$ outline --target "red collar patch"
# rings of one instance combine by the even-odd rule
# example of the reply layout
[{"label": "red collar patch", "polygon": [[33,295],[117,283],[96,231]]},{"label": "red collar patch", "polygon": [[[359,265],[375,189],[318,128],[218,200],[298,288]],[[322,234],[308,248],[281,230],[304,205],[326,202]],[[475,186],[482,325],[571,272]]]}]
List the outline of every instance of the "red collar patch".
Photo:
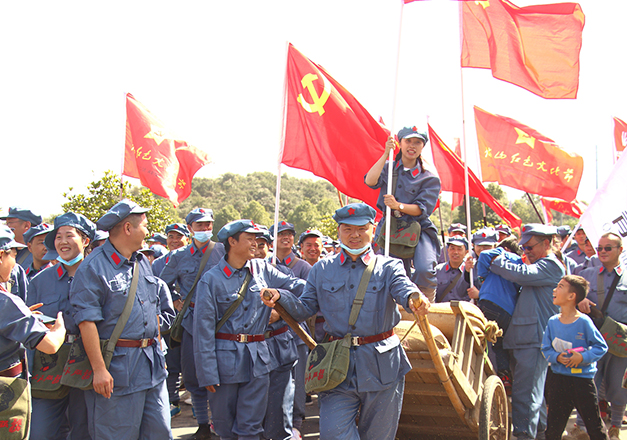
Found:
[{"label": "red collar patch", "polygon": [[616,272],[619,276],[622,274],[622,270],[623,271],[621,266],[617,266],[616,271]]},{"label": "red collar patch", "polygon": [[232,272],[227,265],[225,265],[223,271],[224,273],[229,279],[232,274]]},{"label": "red collar patch", "polygon": [[26,273],[27,276],[30,272],[31,268],[31,267],[28,267],[25,273]]},{"label": "red collar patch", "polygon": [[416,177],[420,172],[421,171],[417,168],[415,168],[411,173],[413,177]]},{"label": "red collar patch", "polygon": [[112,253],[111,258],[116,265],[119,265],[121,261],[120,257],[115,253]]},{"label": "red collar patch", "polygon": [[195,252],[193,244],[191,247],[190,245],[190,252],[192,256]]},{"label": "red collar patch", "polygon": [[345,256],[344,253],[341,253],[340,256],[340,260],[342,264],[343,264],[345,260]]},{"label": "red collar patch", "polygon": [[169,261],[169,256],[166,256],[166,265]]},{"label": "red collar patch", "polygon": [[368,264],[371,258],[371,252],[367,251],[362,257],[362,261],[366,264]]},{"label": "red collar patch", "polygon": [[61,278],[63,275],[64,271],[63,267],[61,263],[59,263],[57,267],[57,273],[59,278]]},{"label": "red collar patch", "polygon": [[445,269],[447,272],[450,268],[449,264],[447,264]]},{"label": "red collar patch", "polygon": [[291,256],[288,256],[284,261],[286,265],[289,265],[292,261],[292,260]]},{"label": "red collar patch", "polygon": [[602,265],[599,269],[599,273],[602,273],[604,271],[604,267]]}]

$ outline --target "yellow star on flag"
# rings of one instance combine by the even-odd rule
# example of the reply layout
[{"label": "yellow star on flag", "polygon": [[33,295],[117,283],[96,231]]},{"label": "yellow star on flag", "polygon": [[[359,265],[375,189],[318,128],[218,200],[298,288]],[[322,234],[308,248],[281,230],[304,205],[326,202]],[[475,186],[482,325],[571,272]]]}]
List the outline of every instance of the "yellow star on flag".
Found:
[{"label": "yellow star on flag", "polygon": [[165,139],[170,139],[170,135],[163,128],[163,127],[151,124],[151,131],[144,136],[144,138],[151,139],[155,141],[158,146]]},{"label": "yellow star on flag", "polygon": [[515,143],[516,144],[520,144],[524,143],[527,144],[533,149],[535,145],[535,138],[534,138],[523,131],[516,127],[514,127],[514,128],[518,135],[518,137]]}]

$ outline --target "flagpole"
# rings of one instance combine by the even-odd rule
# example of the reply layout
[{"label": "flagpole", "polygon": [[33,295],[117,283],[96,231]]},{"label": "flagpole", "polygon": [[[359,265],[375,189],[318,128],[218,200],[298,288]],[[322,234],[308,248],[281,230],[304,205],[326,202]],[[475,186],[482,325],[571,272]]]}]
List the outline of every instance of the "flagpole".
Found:
[{"label": "flagpole", "polygon": [[[467,221],[467,239],[470,247],[472,234],[471,227],[472,223],[471,218],[469,184],[468,159],[467,152],[465,126],[465,113],[464,90],[463,69],[460,62],[461,101],[462,113],[462,138],[463,148],[464,174],[466,219]],[[460,2],[459,9],[460,44],[460,55],[462,51],[463,39],[463,14],[462,5]],[[470,283],[470,288],[474,287],[473,269],[470,269],[469,275]]]},{"label": "flagpole", "polygon": [[[443,245],[446,249],[446,242],[445,238],[444,229],[441,211],[441,203],[438,204],[438,209],[440,226],[441,234]],[[447,262],[449,261],[448,252],[444,251],[445,257],[445,261]]]},{"label": "flagpole", "polygon": [[538,210],[529,193],[527,192],[525,193],[529,201],[533,208],[539,219],[542,224],[545,224],[545,222]]},{"label": "flagpole", "polygon": [[279,139],[280,148],[278,156],[277,171],[277,179],[275,199],[275,203],[273,241],[273,250],[271,262],[272,265],[276,266],[276,254],[278,239],[278,223],[279,219],[280,197],[282,159],[285,141],[284,132],[285,134],[286,109],[287,95],[287,68],[289,48],[289,42],[286,40],[285,47],[285,73],[283,85],[283,95],[281,105],[281,129]]},{"label": "flagpole", "polygon": [[[396,63],[393,96],[392,110],[391,127],[395,128],[396,101],[398,84],[400,56],[403,15],[404,2],[401,0],[398,38],[397,47]],[[384,256],[389,256],[390,239],[391,229],[390,221],[391,215],[391,208],[386,205],[385,214],[385,237]],[[389,151],[388,164],[387,194],[393,194],[392,188],[393,172],[394,148]]]},{"label": "flagpole", "polygon": [[[123,151],[121,162],[120,185],[120,193],[119,200],[122,201],[124,197],[124,186],[123,182],[124,174],[124,169],[126,154],[126,140],[127,120],[128,116],[126,116],[125,121],[124,128],[125,126],[124,134]],[[126,108],[127,92],[124,92],[124,104],[125,114],[127,113]]]}]

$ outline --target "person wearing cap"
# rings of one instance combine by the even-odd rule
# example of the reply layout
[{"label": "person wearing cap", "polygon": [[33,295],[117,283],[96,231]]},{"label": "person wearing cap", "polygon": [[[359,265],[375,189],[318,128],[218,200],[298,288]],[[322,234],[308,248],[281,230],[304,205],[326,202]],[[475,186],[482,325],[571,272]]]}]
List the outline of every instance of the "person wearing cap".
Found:
[{"label": "person wearing cap", "polygon": [[[618,282],[607,306],[606,315],[623,324],[627,323],[627,274],[620,258],[623,248],[622,236],[614,232],[606,232],[600,236],[597,249],[598,257],[601,263],[601,267],[591,267],[578,274],[586,279],[590,284],[589,292],[586,298],[578,304],[579,310],[590,315],[593,319],[602,317],[601,310],[605,301],[609,296],[609,291],[615,279],[618,278]],[[597,389],[605,389],[605,400],[611,404],[611,418],[608,436],[613,440],[618,439],[624,413],[627,406],[627,389],[622,387],[622,380],[624,373],[627,369],[627,357],[619,357],[612,354],[608,351],[597,364],[597,372],[594,379]],[[570,432],[571,437],[586,435],[583,421],[578,413],[576,425]]]},{"label": "person wearing cap", "polygon": [[494,227],[495,230],[498,234],[498,240],[499,242],[511,236],[511,229],[508,225],[504,224],[500,224]]},{"label": "person wearing cap", "polygon": [[[295,230],[294,225],[285,221],[278,222],[277,233],[278,240],[274,250],[277,260],[277,268],[283,272],[297,277],[306,281],[311,269],[311,265],[306,261],[296,256],[293,250],[295,235]],[[298,356],[298,361],[291,371],[294,378],[292,421],[293,429],[300,430],[305,416],[306,406],[306,394],[304,382],[305,370],[305,366],[309,350],[305,343],[290,329],[294,338],[292,343],[295,343]],[[300,325],[305,331],[309,331],[307,326],[304,322]],[[270,233],[274,235],[275,227],[274,224],[270,229]],[[278,320],[278,315],[275,311],[272,316]],[[285,324],[281,319],[276,325]]]},{"label": "person wearing cap", "polygon": [[565,268],[552,251],[552,238],[556,231],[556,227],[540,224],[527,224],[522,228],[520,243],[529,264],[516,264],[502,254],[492,259],[489,270],[507,280],[518,284],[521,288],[503,344],[505,349],[511,350],[511,360],[510,367],[513,375],[512,398],[512,418],[514,435],[521,439],[535,439],[538,432],[543,432],[546,427],[546,409],[543,403],[543,393],[548,364],[541,351],[542,336],[549,318],[560,310],[553,304],[553,290],[565,273]]},{"label": "person wearing cap", "polygon": [[[401,317],[397,304],[418,314],[427,314],[430,302],[407,276],[401,260],[375,255],[370,245],[374,234],[375,210],[364,203],[353,203],[338,209],[333,217],[338,224],[338,235],[343,251],[335,256],[322,260],[312,268],[304,293],[299,298],[289,293],[270,289],[271,299],[263,301],[271,308],[278,301],[296,320],[303,320],[321,310],[326,319],[325,329],[333,341],[351,332],[353,344],[350,350],[350,363],[345,381],[333,389],[318,393],[321,439],[395,439],[400,413],[406,373],[411,370],[411,365],[393,329]],[[349,329],[349,316],[363,273],[373,258],[375,266],[368,284],[360,312],[353,328]],[[420,306],[416,308],[410,298],[421,298]],[[359,413],[359,426],[355,421]]]},{"label": "person wearing cap", "polygon": [[[166,380],[165,362],[159,336],[161,331],[168,329],[174,317],[172,302],[166,283],[154,276],[147,260],[139,251],[148,232],[146,209],[127,199],[116,204],[97,221],[97,228],[109,232],[109,237],[103,245],[95,249],[79,267],[70,286],[70,303],[74,308],[74,321],[78,325],[85,349],[93,370],[93,389],[85,392],[89,432],[93,439],[151,438],[158,439],[172,439]],[[109,369],[105,365],[101,351],[100,339],[109,339],[126,303],[135,271],[138,271],[136,294],[130,316],[115,347]]]},{"label": "person wearing cap", "polygon": [[145,256],[151,266],[152,266],[153,263],[155,259],[155,251],[153,247],[149,247],[148,245],[144,245],[139,251],[141,253]]},{"label": "person wearing cap", "polygon": [[[25,366],[25,348],[38,350],[47,354],[55,354],[65,341],[65,328],[62,312],[58,313],[54,324],[49,330],[31,311],[21,299],[9,293],[2,284],[8,281],[14,265],[16,265],[16,250],[24,248],[24,245],[15,241],[15,236],[9,227],[1,224],[0,229],[0,309],[2,313],[0,317],[0,376],[28,378]],[[27,432],[29,427],[25,426]]]},{"label": "person wearing cap", "polygon": [[42,224],[30,228],[23,235],[25,243],[32,256],[32,262],[25,270],[27,278],[30,280],[42,270],[53,265],[53,263],[45,258],[48,251],[44,242],[47,234],[51,231],[52,227],[45,223],[40,223]]},{"label": "person wearing cap", "polygon": [[[572,269],[572,274],[579,275],[583,271],[591,267],[601,267],[602,263],[600,262],[595,250],[589,239],[586,239],[584,243],[583,249],[585,254],[585,258],[583,263],[576,265],[574,269]],[[571,257],[565,257],[570,258]]]},{"label": "person wearing cap", "polygon": [[[440,178],[425,168],[421,153],[428,140],[426,133],[419,133],[415,127],[406,127],[397,132],[401,150],[395,157],[393,168],[398,180],[392,194],[387,194],[388,174],[386,165],[389,153],[396,145],[393,135],[389,137],[385,145],[385,152],[366,174],[364,183],[374,189],[380,189],[377,207],[385,213],[387,205],[391,208],[391,213],[402,222],[419,222],[421,229],[420,239],[415,249],[413,264],[415,271],[411,274],[412,259],[404,259],[405,270],[412,280],[432,302],[435,297],[437,284],[435,267],[441,251],[436,228],[429,217],[434,211],[440,191]],[[380,221],[375,235],[375,239],[381,234],[384,221]]]},{"label": "person wearing cap", "polygon": [[468,252],[468,243],[465,237],[461,236],[452,236],[447,241],[447,246],[448,262],[439,264],[436,268],[437,285],[436,296],[436,302],[446,302],[456,300],[469,301],[468,290],[470,286],[469,282],[465,279],[463,263]]},{"label": "person wearing cap", "polygon": [[[454,223],[449,226],[448,231],[448,238],[457,237],[466,237],[466,231],[467,227],[460,223]],[[438,263],[440,264],[448,261],[448,247],[441,249],[440,255],[438,259]]]},{"label": "person wearing cap", "polygon": [[[211,252],[201,276],[207,272],[218,263],[224,254],[224,244],[212,242],[214,218],[212,209],[203,208],[194,208],[186,217],[186,223],[192,237],[191,243],[173,252],[159,277],[170,287],[175,286],[179,291],[170,288],[176,310],[180,311],[199,271],[201,261],[206,252]],[[194,360],[193,323],[193,318],[195,311],[195,304],[198,298],[198,289],[196,288],[183,320],[183,334],[181,344],[181,366],[183,379],[186,388],[191,394],[193,410],[198,424],[198,430],[189,440],[198,440],[209,439],[211,435],[207,390],[198,384],[197,374]]]},{"label": "person wearing cap", "polygon": [[298,244],[299,244],[301,254],[307,263],[312,266],[320,260],[323,248],[322,243],[323,234],[319,231],[315,230],[307,230],[300,235]]},{"label": "person wearing cap", "polygon": [[566,252],[566,256],[571,258],[575,261],[578,266],[584,263],[586,258],[585,243],[587,239],[587,235],[580,225],[575,232],[574,237],[577,247],[570,251]]},{"label": "person wearing cap", "polygon": [[[571,233],[571,227],[568,225],[563,225],[558,227],[557,228],[557,233],[559,234],[561,241],[560,249],[567,244],[569,237]],[[578,248],[577,242],[573,240],[567,248],[562,251],[564,255],[565,255],[574,250]]]},{"label": "person wearing cap", "polygon": [[167,246],[167,239],[166,235],[159,233],[153,233],[146,239],[146,243],[151,247],[158,245],[165,247]]},{"label": "person wearing cap", "polygon": [[[470,269],[474,267],[481,253],[484,251],[492,249],[498,244],[498,234],[493,228],[482,228],[475,232],[472,237],[473,248],[465,263],[466,272],[464,273],[464,277],[470,284]],[[476,300],[479,296],[479,291],[483,282],[482,278],[477,276],[476,272],[474,272],[473,286],[469,288],[468,292],[471,299]]]},{"label": "person wearing cap", "polygon": [[[226,253],[219,263],[203,276],[199,284],[194,322],[194,351],[199,383],[208,390],[215,431],[222,439],[260,439],[264,431],[263,420],[266,415],[270,374],[281,360],[271,359],[267,339],[280,336],[277,331],[267,331],[271,310],[263,305],[259,295],[266,288],[278,289],[285,294],[288,290],[298,295],[304,290],[305,282],[295,277],[286,275],[275,268],[266,260],[255,259],[256,237],[264,232],[250,220],[236,220],[225,225],[218,233],[218,238],[224,245]],[[236,298],[248,274],[251,278],[241,303],[233,313],[216,332],[216,325]],[[281,407],[274,409],[281,412]]]},{"label": "person wearing cap", "polygon": [[[6,225],[14,232],[16,241],[22,244],[26,244],[23,234],[29,229],[42,223],[43,219],[40,215],[35,214],[30,210],[17,207],[10,207],[8,215],[0,217],[0,220],[5,220]],[[18,264],[26,269],[32,262],[32,257],[29,250],[27,248],[23,248],[18,251],[17,260],[16,260]]]},{"label": "person wearing cap", "polygon": [[265,259],[269,258],[270,246],[272,243],[272,238],[269,231],[267,227],[262,225],[258,225],[259,229],[263,230],[261,234],[257,234],[256,238],[257,246],[255,253],[255,258]]},{"label": "person wearing cap", "polygon": [[104,231],[96,230],[93,241],[90,243],[86,251],[87,255],[91,253],[94,249],[104,244],[104,243],[109,236],[108,232]]},{"label": "person wearing cap", "polygon": [[153,273],[158,277],[167,263],[173,251],[188,245],[190,233],[186,225],[182,223],[173,223],[165,227],[166,245],[169,252],[164,255],[157,258],[153,263]]},{"label": "person wearing cap", "polygon": [[[85,251],[95,234],[96,227],[91,221],[82,215],[70,211],[55,218],[53,227],[47,227],[44,246],[57,251],[59,264],[43,270],[30,282],[27,305],[32,306],[39,303],[44,304],[37,310],[47,316],[55,316],[59,311],[63,314],[66,332],[66,344],[70,345],[79,334],[79,329],[73,317],[73,308],[69,302],[70,287],[77,270],[84,259]],[[87,422],[87,412],[83,390],[71,388],[68,395],[60,399],[32,398],[32,427],[30,439],[34,440],[43,439],[90,438]],[[59,358],[58,362],[64,363],[68,360]],[[38,226],[30,229],[25,235],[38,228]]]}]

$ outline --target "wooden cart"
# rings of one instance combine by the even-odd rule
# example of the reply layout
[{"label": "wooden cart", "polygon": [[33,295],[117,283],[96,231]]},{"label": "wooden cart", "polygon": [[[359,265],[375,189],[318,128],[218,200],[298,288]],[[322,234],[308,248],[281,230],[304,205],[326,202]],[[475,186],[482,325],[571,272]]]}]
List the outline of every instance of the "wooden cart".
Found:
[{"label": "wooden cart", "polygon": [[425,338],[429,351],[407,353],[413,368],[407,375],[402,409],[397,436],[398,440],[423,439],[454,439],[471,438],[483,440],[508,440],[510,428],[508,410],[508,400],[503,383],[496,374],[478,336],[470,323],[467,315],[457,301],[451,301],[451,307],[455,315],[455,326],[450,353],[441,353],[436,347],[426,316],[420,317],[418,324]]}]

